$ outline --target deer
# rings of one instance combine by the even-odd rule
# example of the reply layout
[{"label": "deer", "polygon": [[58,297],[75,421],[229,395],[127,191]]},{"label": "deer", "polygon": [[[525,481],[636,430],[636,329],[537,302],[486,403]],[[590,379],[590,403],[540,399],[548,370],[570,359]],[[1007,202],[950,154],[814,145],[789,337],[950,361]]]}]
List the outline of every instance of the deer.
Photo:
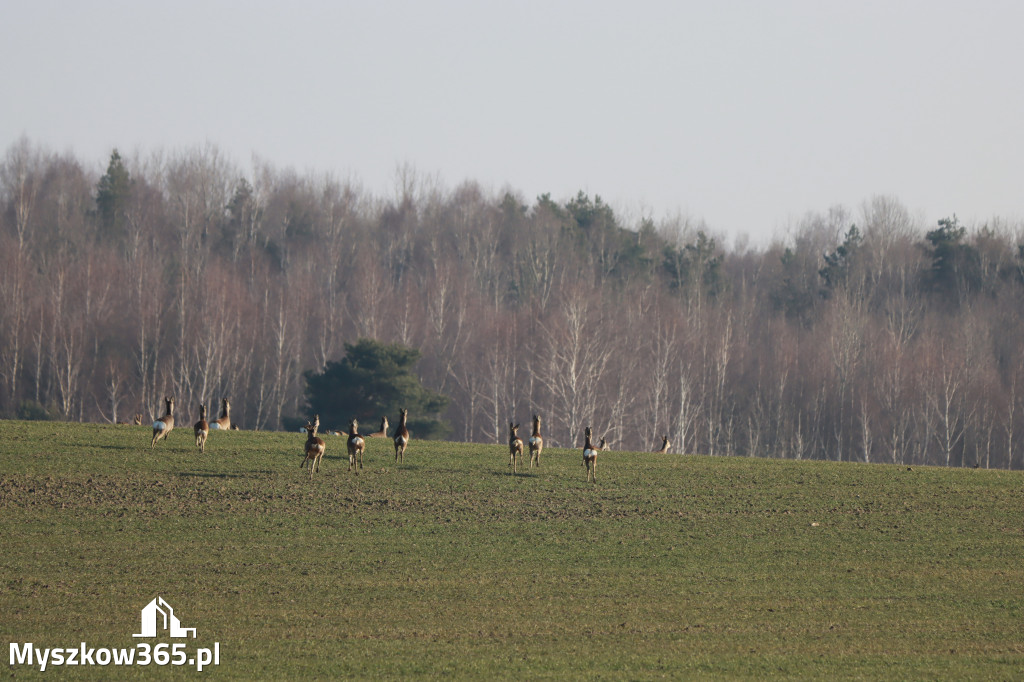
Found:
[{"label": "deer", "polygon": [[365,447],[365,440],[358,432],[358,422],[354,417],[350,422],[350,426],[348,434],[347,446],[350,462],[349,472],[353,470],[358,462],[358,468],[363,469],[362,458]]},{"label": "deer", "polygon": [[205,443],[207,439],[209,431],[209,425],[206,419],[207,411],[205,404],[200,404],[199,409],[199,419],[194,426],[194,432],[196,440],[196,446],[200,448],[201,452],[205,453]]},{"label": "deer", "polygon": [[174,418],[173,414],[174,402],[174,397],[164,397],[166,414],[153,422],[153,436],[151,445],[151,449],[155,446],[156,442],[162,438],[166,438],[174,426]]},{"label": "deer", "polygon": [[606,437],[602,437],[599,442],[598,449],[600,451],[610,451],[610,447],[606,441]]},{"label": "deer", "polygon": [[662,443],[660,447],[655,447],[654,452],[663,454],[667,453],[670,447],[671,447],[671,443],[667,435],[662,436]]},{"label": "deer", "polygon": [[516,433],[521,425],[510,422],[509,434],[510,466],[513,470],[514,475],[517,471],[517,464],[523,453],[523,443]]},{"label": "deer", "polygon": [[407,427],[407,420],[408,410],[404,408],[400,410],[400,420],[393,439],[395,448],[395,462],[404,461],[404,453],[410,437]]},{"label": "deer", "polygon": [[215,421],[210,423],[210,428],[216,430],[238,430],[231,422],[230,417],[230,405],[228,399],[222,397],[222,403],[220,416]]},{"label": "deer", "polygon": [[387,416],[382,417],[380,430],[376,432],[368,434],[365,434],[365,438],[383,437],[387,437],[387,431],[389,427]]},{"label": "deer", "polygon": [[541,420],[539,415],[533,415],[533,431],[531,436],[528,441],[529,449],[531,456],[530,464],[531,468],[535,465],[539,468],[540,464],[540,457],[543,447],[543,439],[540,432]]},{"label": "deer", "polygon": [[593,476],[593,481],[596,485],[596,466],[598,451],[592,446],[592,429],[588,426],[585,430],[585,443],[583,451],[583,464],[587,470],[587,481],[589,482]]},{"label": "deer", "polygon": [[320,462],[325,451],[325,444],[323,440],[317,436],[317,432],[319,425],[319,415],[314,415],[313,421],[306,424],[305,429],[308,433],[304,449],[305,457],[299,468],[304,467],[308,461],[310,464],[310,481],[312,478],[314,471],[318,472]]}]

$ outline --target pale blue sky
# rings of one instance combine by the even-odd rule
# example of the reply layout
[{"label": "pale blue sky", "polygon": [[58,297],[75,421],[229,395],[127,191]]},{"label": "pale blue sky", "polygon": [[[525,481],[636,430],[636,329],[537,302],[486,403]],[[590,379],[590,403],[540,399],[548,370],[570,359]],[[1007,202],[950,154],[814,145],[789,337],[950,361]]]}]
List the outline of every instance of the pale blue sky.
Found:
[{"label": "pale blue sky", "polygon": [[748,2],[490,2],[451,0],[432,2],[227,2],[212,0],[69,2],[0,0],[0,144],[4,152],[21,134],[52,151],[70,151],[101,169],[115,145],[125,154],[170,151],[212,143],[247,172],[254,153],[276,166],[353,177],[377,195],[392,191],[397,166],[408,164],[452,187],[470,178],[496,193],[508,185],[530,201],[543,192],[564,200],[581,190],[602,196],[625,216],[649,215],[657,220],[681,212],[730,237],[745,233],[762,243],[808,213],[842,203],[853,210],[876,193],[895,196],[928,224],[956,212],[964,222],[1024,219],[1024,1],[835,2],[783,0]]}]

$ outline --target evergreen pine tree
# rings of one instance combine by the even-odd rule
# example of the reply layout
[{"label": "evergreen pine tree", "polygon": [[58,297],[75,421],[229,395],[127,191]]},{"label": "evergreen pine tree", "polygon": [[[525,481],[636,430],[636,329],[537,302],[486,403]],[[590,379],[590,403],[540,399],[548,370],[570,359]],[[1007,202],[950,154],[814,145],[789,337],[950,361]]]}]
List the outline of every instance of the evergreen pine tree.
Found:
[{"label": "evergreen pine tree", "polygon": [[408,428],[414,437],[429,439],[443,437],[450,429],[438,416],[450,399],[423,387],[413,370],[421,355],[420,350],[397,344],[385,344],[369,339],[360,339],[354,344],[345,344],[346,354],[341,360],[328,362],[323,372],[318,373],[310,371],[305,373],[307,384],[306,394],[309,412],[319,414],[323,423],[344,429],[353,416],[363,424],[375,426],[379,419],[386,415],[396,422],[399,409],[409,409]]}]

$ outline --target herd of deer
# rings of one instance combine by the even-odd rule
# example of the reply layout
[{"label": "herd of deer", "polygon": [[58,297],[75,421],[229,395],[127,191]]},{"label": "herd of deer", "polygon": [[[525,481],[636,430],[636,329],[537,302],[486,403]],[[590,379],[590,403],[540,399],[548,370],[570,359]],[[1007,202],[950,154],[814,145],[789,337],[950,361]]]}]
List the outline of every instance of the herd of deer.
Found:
[{"label": "herd of deer", "polygon": [[[598,452],[611,450],[605,438],[601,438],[599,445],[595,448],[592,442],[592,428],[588,425],[585,429],[585,443],[583,449],[583,466],[587,467],[587,482],[593,480],[596,484],[596,467]],[[541,419],[539,415],[533,415],[533,427],[532,434],[528,441],[530,456],[530,467],[540,466],[540,457],[543,447],[543,438],[540,432],[541,426]],[[512,468],[513,474],[517,473],[518,462],[523,453],[523,442],[518,435],[519,424],[510,421],[509,428],[509,446],[510,458],[509,467]],[[665,454],[672,445],[667,436],[663,436],[662,445],[654,451]]]},{"label": "herd of deer", "polygon": [[[349,459],[349,471],[362,469],[366,438],[386,437],[389,423],[384,415],[379,431],[363,435],[358,432],[358,422],[354,418],[350,421],[348,433],[333,431],[333,435],[346,436]],[[237,426],[230,421],[230,405],[228,399],[222,399],[221,413],[217,420],[208,423],[205,403],[199,406],[200,417],[194,426],[196,446],[205,453],[205,445],[210,429],[237,430]],[[318,414],[304,426],[307,436],[304,448],[305,457],[299,468],[309,465],[310,479],[318,469],[325,450],[325,441],[317,435],[320,423]],[[588,425],[585,430],[585,442],[583,450],[583,463],[587,471],[587,481],[596,482],[596,467],[598,452],[610,450],[605,438],[601,438],[597,448],[592,443],[592,429]],[[151,449],[161,439],[166,437],[174,427],[174,397],[165,397],[166,414],[154,422]],[[398,426],[393,437],[396,462],[404,462],[404,454],[409,441],[407,422],[408,410],[402,408]],[[541,417],[534,414],[532,434],[528,440],[531,468],[540,466],[540,458],[543,448],[543,438],[541,434]],[[510,421],[509,432],[510,467],[516,474],[519,461],[523,454],[524,445],[518,434],[519,424]],[[667,435],[662,437],[662,443],[654,452],[667,453],[671,445]],[[142,414],[136,414],[134,424],[141,424]]]},{"label": "herd of deer", "polygon": [[[230,405],[228,399],[222,399],[221,413],[217,420],[207,423],[206,415],[207,409],[204,403],[199,406],[200,416],[199,421],[194,424],[194,431],[197,446],[205,453],[205,443],[210,430],[236,430],[240,428],[230,420]],[[174,407],[174,397],[165,397],[165,414],[153,422],[153,433],[151,448],[160,440],[166,438],[175,426]],[[141,425],[143,415],[135,414],[134,424]]]},{"label": "herd of deer", "polygon": [[[362,469],[366,438],[387,437],[388,421],[386,415],[382,420],[380,431],[363,435],[358,432],[358,421],[354,418],[350,421],[348,433],[334,431],[333,435],[346,436],[349,459],[349,471]],[[314,473],[319,471],[319,465],[325,451],[325,441],[318,436],[319,423],[319,415],[314,415],[314,419],[306,424],[307,439],[304,447],[305,457],[300,466],[305,467],[309,462],[310,480]],[[407,423],[408,410],[402,409],[400,413],[400,420],[393,437],[396,462],[404,462],[404,454],[410,438]]]}]

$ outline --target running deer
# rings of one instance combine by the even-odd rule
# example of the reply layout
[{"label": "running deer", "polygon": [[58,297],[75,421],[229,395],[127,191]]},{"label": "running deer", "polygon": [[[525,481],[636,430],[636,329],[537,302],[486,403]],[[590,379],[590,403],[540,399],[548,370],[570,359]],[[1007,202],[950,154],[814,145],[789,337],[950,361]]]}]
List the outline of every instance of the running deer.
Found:
[{"label": "running deer", "polygon": [[319,416],[315,415],[312,422],[307,422],[305,429],[308,433],[304,449],[305,457],[299,468],[304,467],[309,461],[310,475],[311,480],[314,472],[318,472],[320,462],[325,451],[325,444],[323,440],[317,436],[317,432],[319,425]]},{"label": "running deer", "polygon": [[661,453],[663,454],[668,452],[669,448],[671,447],[671,443],[667,435],[662,436],[662,445],[654,450],[654,452]]},{"label": "running deer", "polygon": [[230,405],[228,399],[222,397],[222,403],[220,416],[215,421],[210,423],[210,428],[216,430],[229,430],[234,428],[230,419]]},{"label": "running deer", "polygon": [[380,430],[376,432],[368,434],[365,434],[364,438],[382,437],[386,437],[389,424],[387,416],[382,417]]},{"label": "running deer", "polygon": [[517,464],[523,453],[523,443],[516,433],[521,425],[510,422],[509,438],[510,460],[509,466],[513,469],[514,475],[517,471]]},{"label": "running deer", "polygon": [[596,466],[598,451],[592,446],[592,429],[588,426],[585,430],[585,443],[583,453],[583,464],[587,469],[587,477],[588,483],[593,476],[593,482],[596,483]]},{"label": "running deer", "polygon": [[540,465],[540,457],[543,447],[543,439],[540,432],[541,420],[539,415],[533,415],[533,431],[531,436],[528,441],[529,449],[531,456],[530,465],[532,469],[535,463],[538,468]]},{"label": "running deer", "polygon": [[350,462],[349,472],[353,470],[357,464],[359,469],[363,468],[362,459],[365,446],[365,440],[358,432],[358,424],[357,420],[353,418],[350,423],[350,427],[347,442],[347,446]]},{"label": "running deer", "polygon": [[174,426],[174,418],[173,414],[174,402],[174,397],[164,397],[166,414],[153,422],[153,436],[151,445],[151,449],[155,446],[156,442],[162,438],[166,438]]},{"label": "running deer", "polygon": [[400,420],[394,436],[395,456],[395,462],[404,461],[404,453],[409,441],[409,432],[407,428],[407,419],[408,409],[400,409]]},{"label": "running deer", "polygon": [[207,439],[209,431],[209,425],[206,419],[207,415],[207,409],[204,403],[199,405],[199,419],[194,426],[194,430],[196,441],[196,446],[200,448],[201,452],[205,453],[205,443]]},{"label": "running deer", "polygon": [[610,451],[610,447],[607,443],[605,437],[602,437],[599,443],[598,448],[599,451]]}]

